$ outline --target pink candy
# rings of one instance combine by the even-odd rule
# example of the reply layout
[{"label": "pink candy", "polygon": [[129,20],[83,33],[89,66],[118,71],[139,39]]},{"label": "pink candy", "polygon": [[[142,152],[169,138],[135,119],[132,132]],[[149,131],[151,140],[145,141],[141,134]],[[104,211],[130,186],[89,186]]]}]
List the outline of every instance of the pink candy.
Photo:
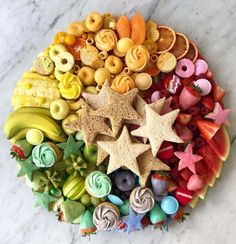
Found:
[{"label": "pink candy", "polygon": [[152,93],[151,98],[151,102],[153,103],[157,101],[161,98],[160,96],[160,92],[158,91],[156,91]]},{"label": "pink candy", "polygon": [[202,91],[201,96],[205,96],[209,94],[212,88],[212,86],[210,82],[206,79],[199,79],[193,83],[198,86]]},{"label": "pink candy", "polygon": [[183,59],[179,60],[177,64],[175,69],[175,73],[180,77],[183,78],[187,78],[191,77],[194,73],[195,71],[195,67],[192,61],[188,59]]},{"label": "pink candy", "polygon": [[194,65],[195,65],[195,70],[194,74],[197,76],[201,74],[205,74],[208,70],[208,65],[206,61],[202,59],[197,59]]}]

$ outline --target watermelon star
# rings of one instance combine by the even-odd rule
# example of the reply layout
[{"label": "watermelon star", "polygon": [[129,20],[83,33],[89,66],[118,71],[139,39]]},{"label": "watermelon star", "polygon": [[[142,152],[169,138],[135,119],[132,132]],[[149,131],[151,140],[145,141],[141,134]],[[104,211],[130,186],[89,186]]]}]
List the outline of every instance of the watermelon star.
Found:
[{"label": "watermelon star", "polygon": [[196,174],[195,163],[201,160],[203,157],[196,154],[193,154],[193,149],[191,144],[188,144],[184,152],[180,151],[178,151],[174,153],[176,157],[178,157],[180,159],[178,169],[179,171],[187,167],[188,168],[194,173],[192,174]]},{"label": "watermelon star", "polygon": [[17,175],[18,177],[22,176],[27,175],[30,180],[32,179],[32,172],[36,170],[37,169],[39,168],[33,163],[32,156],[30,156],[25,160],[18,160],[17,162],[19,163],[20,167],[20,169]]},{"label": "watermelon star", "polygon": [[221,105],[219,103],[215,103],[214,111],[205,116],[205,118],[211,119],[215,121],[216,124],[220,126],[220,125],[225,124],[225,125],[229,125],[229,122],[227,118],[230,112],[230,109],[222,109]]},{"label": "watermelon star", "polygon": [[37,207],[41,206],[48,210],[49,212],[50,203],[52,202],[54,202],[58,199],[50,195],[49,194],[48,192],[38,193],[40,192],[35,192],[36,200],[35,207]]},{"label": "watermelon star", "polygon": [[84,144],[84,142],[82,141],[77,142],[71,134],[68,138],[67,142],[57,144],[57,146],[63,149],[64,150],[63,159],[67,159],[71,154],[75,154],[76,155],[80,154],[79,148],[80,149]]}]

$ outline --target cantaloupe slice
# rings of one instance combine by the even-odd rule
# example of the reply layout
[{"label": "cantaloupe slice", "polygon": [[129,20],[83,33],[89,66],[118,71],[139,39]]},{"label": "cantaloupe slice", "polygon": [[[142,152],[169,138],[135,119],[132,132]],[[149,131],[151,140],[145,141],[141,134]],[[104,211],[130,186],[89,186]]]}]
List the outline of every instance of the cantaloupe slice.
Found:
[{"label": "cantaloupe slice", "polygon": [[138,12],[132,17],[131,22],[131,38],[134,42],[136,44],[142,44],[144,42],[146,35],[146,26],[145,21],[142,15]]},{"label": "cantaloupe slice", "polygon": [[131,34],[131,24],[127,16],[123,15],[118,19],[116,26],[116,29],[119,35],[119,37],[120,39],[125,37],[130,38]]}]

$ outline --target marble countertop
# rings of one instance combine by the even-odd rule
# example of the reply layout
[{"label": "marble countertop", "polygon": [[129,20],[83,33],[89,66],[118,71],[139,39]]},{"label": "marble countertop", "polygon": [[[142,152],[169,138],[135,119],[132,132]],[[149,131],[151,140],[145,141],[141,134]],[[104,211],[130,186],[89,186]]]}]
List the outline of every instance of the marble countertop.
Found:
[{"label": "marble countertop", "polygon": [[[1,113],[0,120],[1,127],[0,166],[0,197],[1,201],[0,214],[0,244],[51,244],[60,243],[64,244],[85,243],[110,243],[114,244],[121,243],[172,244],[176,243],[187,244],[227,244],[236,243],[236,203],[235,199],[236,169],[234,164],[236,159],[236,144],[233,139],[236,135],[236,102],[235,98],[236,92],[236,75],[235,71],[236,39],[236,0],[223,1],[209,0],[147,0],[143,1],[137,0],[104,1],[100,0],[16,0],[6,1],[0,0],[0,82],[1,86],[0,93],[0,109]],[[217,82],[229,91],[225,101],[226,105],[232,109],[230,131],[232,138],[232,148],[231,155],[225,164],[222,174],[215,187],[208,192],[207,201],[201,201],[197,208],[192,211],[189,220],[183,224],[173,226],[168,233],[150,229],[143,232],[136,232],[129,235],[110,232],[99,233],[88,238],[81,237],[78,230],[78,226],[59,223],[55,217],[42,209],[33,207],[35,201],[30,189],[25,186],[24,179],[16,179],[17,169],[15,162],[9,157],[9,145],[2,132],[2,126],[11,109],[10,99],[14,86],[24,70],[30,68],[33,60],[39,51],[43,50],[52,39],[56,31],[65,29],[68,22],[84,18],[90,11],[110,12],[116,14],[124,13],[131,15],[136,11],[141,11],[146,18],[155,18],[159,24],[166,24],[172,26],[175,30],[184,33],[197,43],[201,51],[209,62]]]}]

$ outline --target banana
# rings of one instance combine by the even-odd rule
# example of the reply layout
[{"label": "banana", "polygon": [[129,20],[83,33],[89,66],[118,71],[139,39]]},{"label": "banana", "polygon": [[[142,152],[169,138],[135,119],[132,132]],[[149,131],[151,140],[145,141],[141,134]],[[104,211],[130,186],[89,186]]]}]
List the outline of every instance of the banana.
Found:
[{"label": "banana", "polygon": [[36,128],[49,135],[49,136],[52,135],[60,137],[64,137],[64,134],[61,127],[51,118],[42,114],[25,112],[26,113],[16,113],[9,117],[4,125],[3,129],[5,134],[8,139],[13,137],[19,130],[29,127],[34,128]]},{"label": "banana", "polygon": [[26,113],[24,112],[32,113],[36,113],[43,114],[47,116],[51,117],[50,110],[46,108],[34,107],[22,107],[14,111],[11,115],[13,115],[15,113]]},{"label": "banana", "polygon": [[10,143],[13,144],[18,141],[26,138],[26,134],[29,129],[32,129],[30,128],[25,128],[20,130],[14,135],[16,136],[14,136],[10,139]]}]

